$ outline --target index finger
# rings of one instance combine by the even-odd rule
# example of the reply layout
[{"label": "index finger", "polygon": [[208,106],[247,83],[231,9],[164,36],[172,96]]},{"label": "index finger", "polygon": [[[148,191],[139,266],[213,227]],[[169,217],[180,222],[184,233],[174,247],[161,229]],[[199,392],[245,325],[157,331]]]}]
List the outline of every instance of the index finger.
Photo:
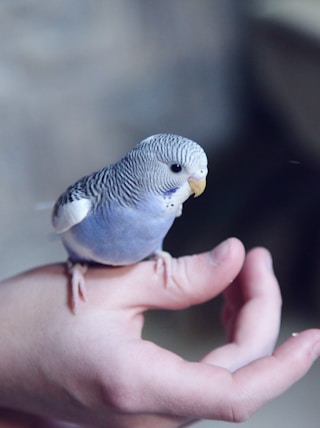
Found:
[{"label": "index finger", "polygon": [[171,266],[171,278],[167,282],[164,275],[159,275],[155,269],[155,262],[151,261],[141,262],[135,265],[119,268],[107,268],[92,270],[86,276],[94,286],[88,287],[88,304],[103,305],[118,307],[136,307],[142,310],[153,308],[180,309],[209,300],[217,295],[228,286],[240,271],[244,258],[244,249],[242,243],[233,237],[216,247],[213,251],[196,255],[173,258]]}]

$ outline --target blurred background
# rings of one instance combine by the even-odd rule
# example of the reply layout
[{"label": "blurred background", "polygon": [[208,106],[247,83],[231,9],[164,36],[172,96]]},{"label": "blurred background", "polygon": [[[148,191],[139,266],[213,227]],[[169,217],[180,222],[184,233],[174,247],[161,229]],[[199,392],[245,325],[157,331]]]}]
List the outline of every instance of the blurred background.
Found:
[{"label": "blurred background", "polygon": [[[209,157],[209,176],[207,190],[201,198],[186,203],[183,216],[176,221],[165,242],[165,248],[176,256],[207,250],[231,235],[239,237],[248,249],[257,245],[266,246],[273,254],[275,270],[280,282],[284,300],[283,321],[280,340],[303,328],[318,325],[320,309],[320,230],[319,226],[320,212],[320,112],[320,2],[316,0],[294,1],[185,0],[145,1],[108,0],[104,1],[64,0],[0,0],[0,198],[1,202],[0,279],[41,264],[65,260],[66,255],[59,240],[53,236],[48,207],[67,186],[82,176],[117,160],[141,139],[158,132],[173,132],[193,139],[204,147]],[[148,314],[145,336],[191,359],[200,357],[212,346],[223,341],[218,315],[221,302],[219,300],[179,312],[160,311]],[[274,426],[315,427],[319,418],[318,385],[320,367],[316,366],[307,377],[281,397],[264,407],[242,426],[260,428]],[[202,421],[198,427],[224,427],[227,423]]]}]

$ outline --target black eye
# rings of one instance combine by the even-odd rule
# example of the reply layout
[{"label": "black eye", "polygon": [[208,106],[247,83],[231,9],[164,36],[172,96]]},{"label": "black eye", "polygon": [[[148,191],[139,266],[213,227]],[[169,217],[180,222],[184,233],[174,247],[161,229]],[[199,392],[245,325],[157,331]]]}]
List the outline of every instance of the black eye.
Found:
[{"label": "black eye", "polygon": [[177,173],[181,172],[182,168],[182,166],[178,164],[172,164],[170,167],[171,171],[175,173]]}]

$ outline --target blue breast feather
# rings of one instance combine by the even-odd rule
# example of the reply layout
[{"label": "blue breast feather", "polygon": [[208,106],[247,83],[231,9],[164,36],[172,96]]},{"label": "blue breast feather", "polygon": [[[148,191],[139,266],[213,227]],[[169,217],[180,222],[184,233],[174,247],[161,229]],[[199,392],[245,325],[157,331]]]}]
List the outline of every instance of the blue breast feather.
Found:
[{"label": "blue breast feather", "polygon": [[95,262],[110,265],[125,265],[137,262],[151,255],[156,251],[161,250],[163,240],[174,220],[174,216],[160,216],[157,210],[149,210],[150,204],[148,206],[130,207],[124,207],[114,203],[113,206],[102,207],[91,213],[80,223],[74,226],[68,231],[62,234],[62,240],[68,252],[71,259],[75,262]]}]

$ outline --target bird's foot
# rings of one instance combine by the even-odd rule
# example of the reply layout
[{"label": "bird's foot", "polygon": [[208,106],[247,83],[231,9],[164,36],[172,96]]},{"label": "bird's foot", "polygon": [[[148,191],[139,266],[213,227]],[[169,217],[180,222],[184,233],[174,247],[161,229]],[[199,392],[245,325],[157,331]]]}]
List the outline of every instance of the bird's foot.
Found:
[{"label": "bird's foot", "polygon": [[87,293],[84,276],[88,269],[88,265],[79,263],[74,263],[69,259],[67,263],[67,269],[68,273],[71,277],[71,298],[70,303],[72,311],[76,314],[77,310],[80,296],[85,302],[87,298]]},{"label": "bird's foot", "polygon": [[159,275],[164,275],[165,281],[165,285],[167,286],[172,275],[172,257],[169,252],[164,251],[160,250],[160,251],[155,252],[154,257],[156,262],[155,269],[156,273]]}]

